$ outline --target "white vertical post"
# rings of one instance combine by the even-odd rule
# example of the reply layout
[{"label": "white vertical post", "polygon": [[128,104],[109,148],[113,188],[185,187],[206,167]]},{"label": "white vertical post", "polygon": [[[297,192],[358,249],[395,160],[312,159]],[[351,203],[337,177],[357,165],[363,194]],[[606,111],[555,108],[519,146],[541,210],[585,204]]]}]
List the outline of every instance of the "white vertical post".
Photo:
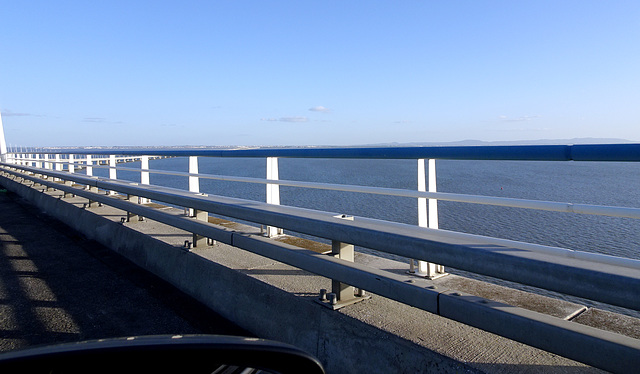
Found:
[{"label": "white vertical post", "polygon": [[[72,154],[68,154],[68,159],[67,163],[68,171],[70,174],[74,173],[75,169],[74,160],[74,155]],[[73,185],[73,181],[69,180],[65,180],[65,184],[69,185]],[[71,196],[73,195],[67,192],[64,192],[63,197]]]},{"label": "white vertical post", "polygon": [[38,168],[42,168],[42,162],[39,160],[41,159],[40,154],[36,154],[35,157],[36,155],[35,160],[36,158],[35,167]]},{"label": "white vertical post", "polygon": [[[267,174],[266,178],[269,180],[279,180],[278,161],[278,157],[267,157],[266,174]],[[269,184],[269,182],[266,186],[266,202],[269,204],[280,205],[279,184]],[[267,226],[267,237],[274,237],[283,234],[283,229],[271,226]]]},{"label": "white vertical post", "polygon": [[[191,174],[198,174],[199,170],[198,169],[198,160],[197,156],[189,156],[188,163],[188,173]],[[188,188],[190,192],[199,193],[199,180],[198,176],[190,176],[188,178]],[[196,211],[192,208],[185,208],[185,215],[192,217],[196,216]]]},{"label": "white vertical post", "polygon": [[69,173],[74,173],[75,171],[74,156],[73,154],[69,154],[68,157],[68,169]]},{"label": "white vertical post", "polygon": [[[428,227],[428,221],[427,198],[420,197],[418,200],[418,225],[421,227]],[[418,191],[422,192],[426,192],[427,188],[426,184],[425,165],[425,159],[418,159]]]},{"label": "white vertical post", "polygon": [[[140,183],[144,185],[149,185],[150,183],[149,162],[149,156],[141,156],[141,181]],[[141,197],[139,200],[139,203],[144,204],[149,203],[149,199]]]},{"label": "white vertical post", "polygon": [[114,155],[109,155],[109,178],[114,180],[117,179],[117,172],[116,167],[117,165],[116,160],[116,156]]},{"label": "white vertical post", "polygon": [[[86,176],[91,177],[93,176],[93,159],[91,155],[87,154],[86,157],[85,163],[86,167]],[[98,190],[99,189],[95,186],[87,186],[87,190],[91,191],[92,192],[97,192]],[[93,201],[89,200],[88,206],[92,208],[95,204],[95,202]]]},{"label": "white vertical post", "polygon": [[[427,227],[433,229],[438,229],[437,199],[418,198],[418,225],[421,227]],[[426,178],[425,171],[425,159],[418,159],[418,191],[427,192],[427,185],[426,181],[428,180],[428,192],[436,192],[436,174],[435,159],[428,159],[428,178]],[[416,273],[416,275],[423,276],[433,279],[445,275],[444,266],[423,261],[418,261],[418,270],[414,269],[414,260],[410,261],[410,271]]]},{"label": "white vertical post", "polygon": [[197,174],[195,175],[190,175],[188,180],[189,190],[191,192],[196,192],[196,193],[200,192],[199,185],[199,177],[197,176],[198,172],[198,156],[189,156],[189,174]]},{"label": "white vertical post", "polygon": [[63,166],[61,162],[61,158],[60,154],[56,154],[55,157],[55,170],[58,171],[62,171]]},{"label": "white vertical post", "polygon": [[[54,163],[54,167],[55,171],[62,171],[62,167],[60,154],[55,154]],[[54,181],[58,181],[61,179],[57,178],[54,178]]]},{"label": "white vertical post", "polygon": [[[430,198],[428,202],[428,222],[429,228],[435,229],[439,229],[438,220],[438,216],[437,199]],[[436,183],[436,159],[429,159],[428,170],[428,192],[437,192]]]},{"label": "white vertical post", "polygon": [[[115,180],[117,179],[117,172],[116,168],[117,164],[115,155],[109,155],[109,178]],[[108,192],[111,195],[116,195],[117,193],[118,192],[112,190]]]},{"label": "white vertical post", "polygon": [[[438,212],[438,203],[437,199],[429,199],[428,206],[429,224],[429,228],[435,229],[439,229]],[[429,159],[428,170],[428,192],[437,192],[436,173],[436,159]],[[435,272],[433,273],[435,277],[446,275],[446,273],[443,265],[433,264],[435,267]]]},{"label": "white vertical post", "polygon": [[49,154],[45,154],[43,155],[44,159],[44,168],[48,170],[51,170],[52,168],[52,166],[50,162],[49,161]]},{"label": "white vertical post", "polygon": [[141,184],[149,185],[150,184],[149,163],[149,156],[142,156],[141,159],[141,170],[142,168],[141,175]]},{"label": "white vertical post", "polygon": [[92,156],[90,155],[86,155],[86,175],[89,176],[93,176],[93,166],[92,168],[93,163]]}]

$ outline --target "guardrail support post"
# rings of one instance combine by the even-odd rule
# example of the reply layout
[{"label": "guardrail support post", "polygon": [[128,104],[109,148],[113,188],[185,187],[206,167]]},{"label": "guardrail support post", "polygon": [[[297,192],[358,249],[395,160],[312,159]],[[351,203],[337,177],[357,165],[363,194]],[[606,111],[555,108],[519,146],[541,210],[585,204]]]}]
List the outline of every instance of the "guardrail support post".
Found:
[{"label": "guardrail support post", "polygon": [[[438,220],[437,199],[418,198],[418,225],[421,227],[426,227],[434,229],[438,229]],[[426,277],[430,279],[438,278],[447,274],[444,269],[444,266],[423,261],[417,261],[418,265],[417,270],[414,265],[415,259],[410,260],[410,268],[409,272],[422,277]],[[427,192],[427,177],[425,174],[425,159],[418,159],[418,191]],[[428,159],[428,192],[436,192],[436,174],[435,159]]]},{"label": "guardrail support post", "polygon": [[[325,289],[320,291],[320,298],[318,302],[334,310],[336,310],[345,306],[370,298],[364,291],[334,279],[332,279],[332,292],[327,294]],[[341,242],[336,240],[332,240],[332,247],[331,256],[347,261],[354,262],[355,256],[354,245]],[[339,215],[334,218],[349,220],[354,220],[353,216]]]},{"label": "guardrail support post", "polygon": [[[132,218],[138,217],[138,219],[133,221],[133,222],[138,221],[143,221],[144,217],[143,216],[139,216],[135,213],[134,213],[127,211],[126,223],[127,222],[132,222]],[[139,201],[139,197],[135,195],[127,194],[127,196],[126,200],[136,203],[140,202]]]},{"label": "guardrail support post", "polygon": [[[333,257],[342,259],[353,263],[355,255],[353,245],[333,240],[332,243],[332,250],[331,254]],[[338,302],[346,302],[355,298],[355,288],[351,286],[336,280],[332,280],[332,292],[336,294]]]},{"label": "guardrail support post", "polygon": [[[279,184],[266,184],[266,202],[269,204],[280,205]],[[266,174],[267,174],[266,178],[270,180],[279,180],[278,161],[278,157],[267,157]],[[267,226],[267,237],[275,237],[283,234],[283,229],[272,226]]]},{"label": "guardrail support post", "polygon": [[[192,237],[193,247],[203,247],[207,246],[208,242],[208,238],[204,236],[194,233],[193,232]],[[205,222],[208,222],[208,212],[195,209],[193,210],[194,212],[193,217],[198,220]]]}]

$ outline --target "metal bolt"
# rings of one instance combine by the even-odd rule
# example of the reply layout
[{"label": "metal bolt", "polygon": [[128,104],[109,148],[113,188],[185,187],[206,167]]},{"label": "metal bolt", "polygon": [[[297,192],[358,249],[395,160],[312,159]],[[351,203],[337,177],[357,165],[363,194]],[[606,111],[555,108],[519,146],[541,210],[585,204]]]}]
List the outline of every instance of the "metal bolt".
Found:
[{"label": "metal bolt", "polygon": [[366,294],[365,290],[359,288],[357,289],[356,290],[355,296],[362,297],[364,297]]},{"label": "metal bolt", "polygon": [[322,301],[327,301],[327,290],[325,289],[321,289],[320,291],[320,295],[319,299]]},{"label": "metal bolt", "polygon": [[189,240],[185,240],[184,247],[186,249],[191,249],[191,242]]},{"label": "metal bolt", "polygon": [[126,222],[126,218],[125,217],[121,217],[121,224],[124,224]]},{"label": "metal bolt", "polygon": [[328,298],[331,305],[336,305],[337,303],[337,294],[335,293],[328,293]]}]

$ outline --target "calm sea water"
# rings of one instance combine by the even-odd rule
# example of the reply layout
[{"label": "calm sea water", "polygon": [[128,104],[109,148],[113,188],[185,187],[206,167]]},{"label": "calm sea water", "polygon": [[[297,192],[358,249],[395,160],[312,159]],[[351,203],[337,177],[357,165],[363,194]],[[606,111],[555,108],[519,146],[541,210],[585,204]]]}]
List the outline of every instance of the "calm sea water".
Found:
[{"label": "calm sea water", "polygon": [[[443,192],[601,205],[640,207],[640,163],[489,161],[467,161],[437,160],[437,191]],[[640,220],[634,219],[574,214],[439,201],[439,227],[443,229],[625,257],[640,259]],[[417,160],[344,160],[322,159],[279,159],[280,179],[411,189],[417,189]],[[281,204],[386,220],[417,225],[417,199],[289,187],[281,187]],[[228,159],[200,158],[199,171],[203,173],[264,178],[266,174],[266,163],[264,159]],[[206,193],[261,201],[265,201],[265,185],[225,182],[201,179],[200,190]],[[177,171],[188,171],[188,158],[151,160],[150,168]],[[151,175],[151,184],[187,189],[187,177]],[[118,178],[139,181],[139,173],[119,172]],[[96,170],[93,174],[106,176],[107,170]],[[447,271],[474,276],[448,267]],[[139,167],[139,163],[130,163],[128,167]],[[491,280],[503,284],[512,285],[507,282]]]}]

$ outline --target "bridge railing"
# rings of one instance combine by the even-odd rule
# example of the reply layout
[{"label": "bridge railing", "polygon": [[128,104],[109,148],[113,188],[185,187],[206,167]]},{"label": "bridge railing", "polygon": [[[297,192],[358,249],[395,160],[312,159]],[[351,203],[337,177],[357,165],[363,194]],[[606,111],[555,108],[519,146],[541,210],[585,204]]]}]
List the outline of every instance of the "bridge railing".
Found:
[{"label": "bridge railing", "polygon": [[[194,232],[194,246],[203,238],[209,238],[260,254],[332,279],[335,283],[328,304],[335,308],[363,297],[365,290],[553,352],[606,369],[619,368],[588,353],[593,342],[601,349],[621,359],[628,366],[630,357],[635,357],[634,366],[640,359],[640,343],[636,340],[516,308],[505,309],[504,305],[468,295],[422,287],[407,282],[399,276],[353,263],[353,245],[418,260],[424,275],[433,277],[444,273],[443,265],[640,311],[640,261],[617,257],[453,232],[437,229],[437,212],[434,208],[436,200],[442,200],[634,218],[640,218],[640,209],[441,193],[435,190],[435,174],[425,176],[425,160],[429,160],[429,171],[435,171],[435,158],[511,160],[531,160],[640,161],[640,145],[598,145],[592,146],[457,147],[221,150],[118,150],[117,154],[129,160],[141,159],[141,170],[117,166],[118,159],[112,150],[73,151],[73,156],[60,157],[59,151],[44,153],[52,156],[10,154],[3,166],[6,174],[112,206],[134,214]],[[416,191],[374,187],[278,180],[278,157],[349,158],[412,158],[417,160],[419,181]],[[418,199],[419,221],[417,226],[278,205],[280,185],[410,197]],[[292,248],[262,236],[224,230],[208,223],[204,211],[268,226],[267,236],[277,235],[283,229],[332,240],[332,257]],[[267,159],[267,175],[265,179],[204,174],[198,173],[198,157],[258,157]],[[267,202],[260,202],[203,194],[199,188],[199,178],[266,184]],[[150,170],[148,166],[149,153],[157,157],[189,156],[189,170],[185,172]],[[149,173],[178,175],[189,178],[189,191],[149,185]],[[187,208],[190,216],[175,217],[141,204],[145,198]],[[110,179],[91,176],[95,156],[108,156]],[[116,179],[118,170],[141,172],[140,184]],[[120,193],[137,199],[125,201],[112,197],[110,193]],[[535,326],[542,335],[530,336],[531,326]],[[85,167],[85,175],[75,172],[77,166]],[[479,313],[461,313],[460,310],[475,310]],[[476,317],[484,314],[492,317],[488,319]],[[433,209],[428,213],[427,201]],[[70,186],[55,180],[68,181]],[[109,191],[100,195],[97,190]]]}]

